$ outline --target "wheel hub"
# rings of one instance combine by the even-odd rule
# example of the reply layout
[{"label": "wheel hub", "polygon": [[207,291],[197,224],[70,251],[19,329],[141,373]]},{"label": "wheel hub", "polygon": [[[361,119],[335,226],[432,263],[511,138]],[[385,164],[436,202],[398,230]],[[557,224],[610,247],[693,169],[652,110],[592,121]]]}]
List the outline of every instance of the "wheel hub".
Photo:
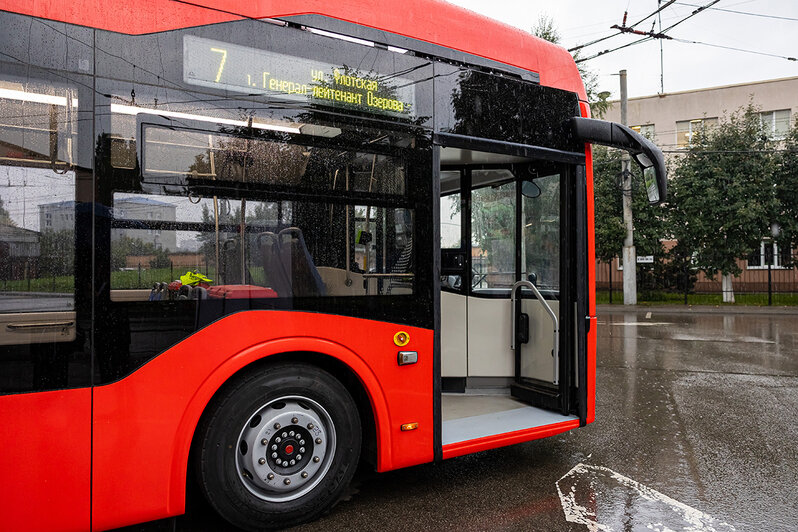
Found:
[{"label": "wheel hub", "polygon": [[335,430],[330,416],[321,405],[306,397],[290,396],[271,401],[256,411],[241,430],[236,463],[239,478],[251,493],[264,500],[282,502],[295,499],[310,491],[323,478],[330,466],[335,449]]},{"label": "wheel hub", "polygon": [[275,472],[289,475],[304,468],[311,459],[314,449],[314,439],[306,428],[295,423],[284,427],[276,432],[272,437],[265,452],[267,461]]}]

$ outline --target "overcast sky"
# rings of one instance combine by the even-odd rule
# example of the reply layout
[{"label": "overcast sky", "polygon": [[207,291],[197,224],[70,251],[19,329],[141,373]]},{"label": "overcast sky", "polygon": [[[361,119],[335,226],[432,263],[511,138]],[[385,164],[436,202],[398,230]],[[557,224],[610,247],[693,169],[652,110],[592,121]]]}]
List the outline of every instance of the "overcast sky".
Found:
[{"label": "overcast sky", "polygon": [[[720,0],[717,4],[685,21],[668,32],[672,37],[790,57],[798,57],[798,0]],[[528,31],[536,24],[539,16],[546,15],[552,18],[566,48],[618,33],[609,26],[622,23],[624,11],[628,9],[628,26],[657,10],[658,0],[447,0],[453,3]],[[798,76],[798,62],[695,44],[664,41],[664,90],[670,92],[783,77]],[[600,90],[610,90],[614,98],[618,98],[618,77],[611,74],[627,69],[630,97],[660,93],[660,41],[656,40],[635,45],[588,61],[589,68],[599,74]],[[662,11],[662,28],[666,28],[691,14],[697,6],[710,4],[711,0],[680,0]],[[634,35],[620,35],[583,49],[584,58],[641,39]],[[635,28],[650,31],[653,19],[649,19]],[[726,12],[718,9],[732,10],[770,16],[766,17]],[[768,17],[783,17],[795,20],[785,20]]]}]

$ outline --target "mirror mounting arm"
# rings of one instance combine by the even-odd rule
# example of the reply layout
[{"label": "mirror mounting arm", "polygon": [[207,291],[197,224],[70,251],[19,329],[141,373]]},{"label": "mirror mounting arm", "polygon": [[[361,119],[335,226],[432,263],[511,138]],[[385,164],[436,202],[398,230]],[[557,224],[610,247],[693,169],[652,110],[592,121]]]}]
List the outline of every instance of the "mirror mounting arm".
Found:
[{"label": "mirror mounting arm", "polygon": [[654,204],[664,201],[667,195],[667,176],[664,158],[661,150],[652,142],[637,132],[628,127],[618,123],[595,119],[579,117],[572,117],[571,123],[575,136],[581,141],[604,145],[625,150],[631,154],[646,174],[653,170],[655,180],[646,183],[650,202]]}]

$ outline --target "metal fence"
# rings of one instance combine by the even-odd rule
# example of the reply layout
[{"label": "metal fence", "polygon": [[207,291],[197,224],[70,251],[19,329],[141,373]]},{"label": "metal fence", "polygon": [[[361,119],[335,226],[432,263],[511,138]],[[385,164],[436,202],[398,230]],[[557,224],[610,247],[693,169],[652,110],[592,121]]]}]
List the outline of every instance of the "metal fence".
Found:
[{"label": "metal fence", "polygon": [[[776,267],[771,265],[749,268],[745,261],[741,261],[742,272],[732,278],[731,290],[727,290],[725,299],[722,279],[719,273],[712,277],[691,268],[681,272],[660,268],[658,272],[652,272],[654,265],[638,264],[638,301],[642,303],[720,304],[733,295],[734,302],[740,304],[765,305],[798,305],[798,267]],[[617,260],[610,263],[597,262],[596,273],[596,284],[599,302],[623,303],[623,270],[618,265]]]}]

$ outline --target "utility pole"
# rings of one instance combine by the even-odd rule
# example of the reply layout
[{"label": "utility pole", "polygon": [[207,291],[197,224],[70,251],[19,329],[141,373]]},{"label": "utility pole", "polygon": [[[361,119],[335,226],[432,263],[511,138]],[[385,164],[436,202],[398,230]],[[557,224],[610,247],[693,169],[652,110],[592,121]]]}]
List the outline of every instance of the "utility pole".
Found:
[{"label": "utility pole", "polygon": [[[664,67],[663,44],[663,39],[659,39],[660,51],[661,78],[660,80],[661,82],[660,94],[664,94]],[[661,0],[658,0],[658,10],[659,30],[660,35],[662,31],[661,10]]]},{"label": "utility pole", "polygon": [[[624,151],[622,157],[622,192],[623,216],[626,233],[623,249],[623,292],[625,305],[637,305],[636,271],[636,253],[633,236],[633,221],[631,205],[632,203],[631,162],[629,154]],[[627,70],[620,70],[621,123],[628,126],[627,111],[628,98],[627,89]]]}]

